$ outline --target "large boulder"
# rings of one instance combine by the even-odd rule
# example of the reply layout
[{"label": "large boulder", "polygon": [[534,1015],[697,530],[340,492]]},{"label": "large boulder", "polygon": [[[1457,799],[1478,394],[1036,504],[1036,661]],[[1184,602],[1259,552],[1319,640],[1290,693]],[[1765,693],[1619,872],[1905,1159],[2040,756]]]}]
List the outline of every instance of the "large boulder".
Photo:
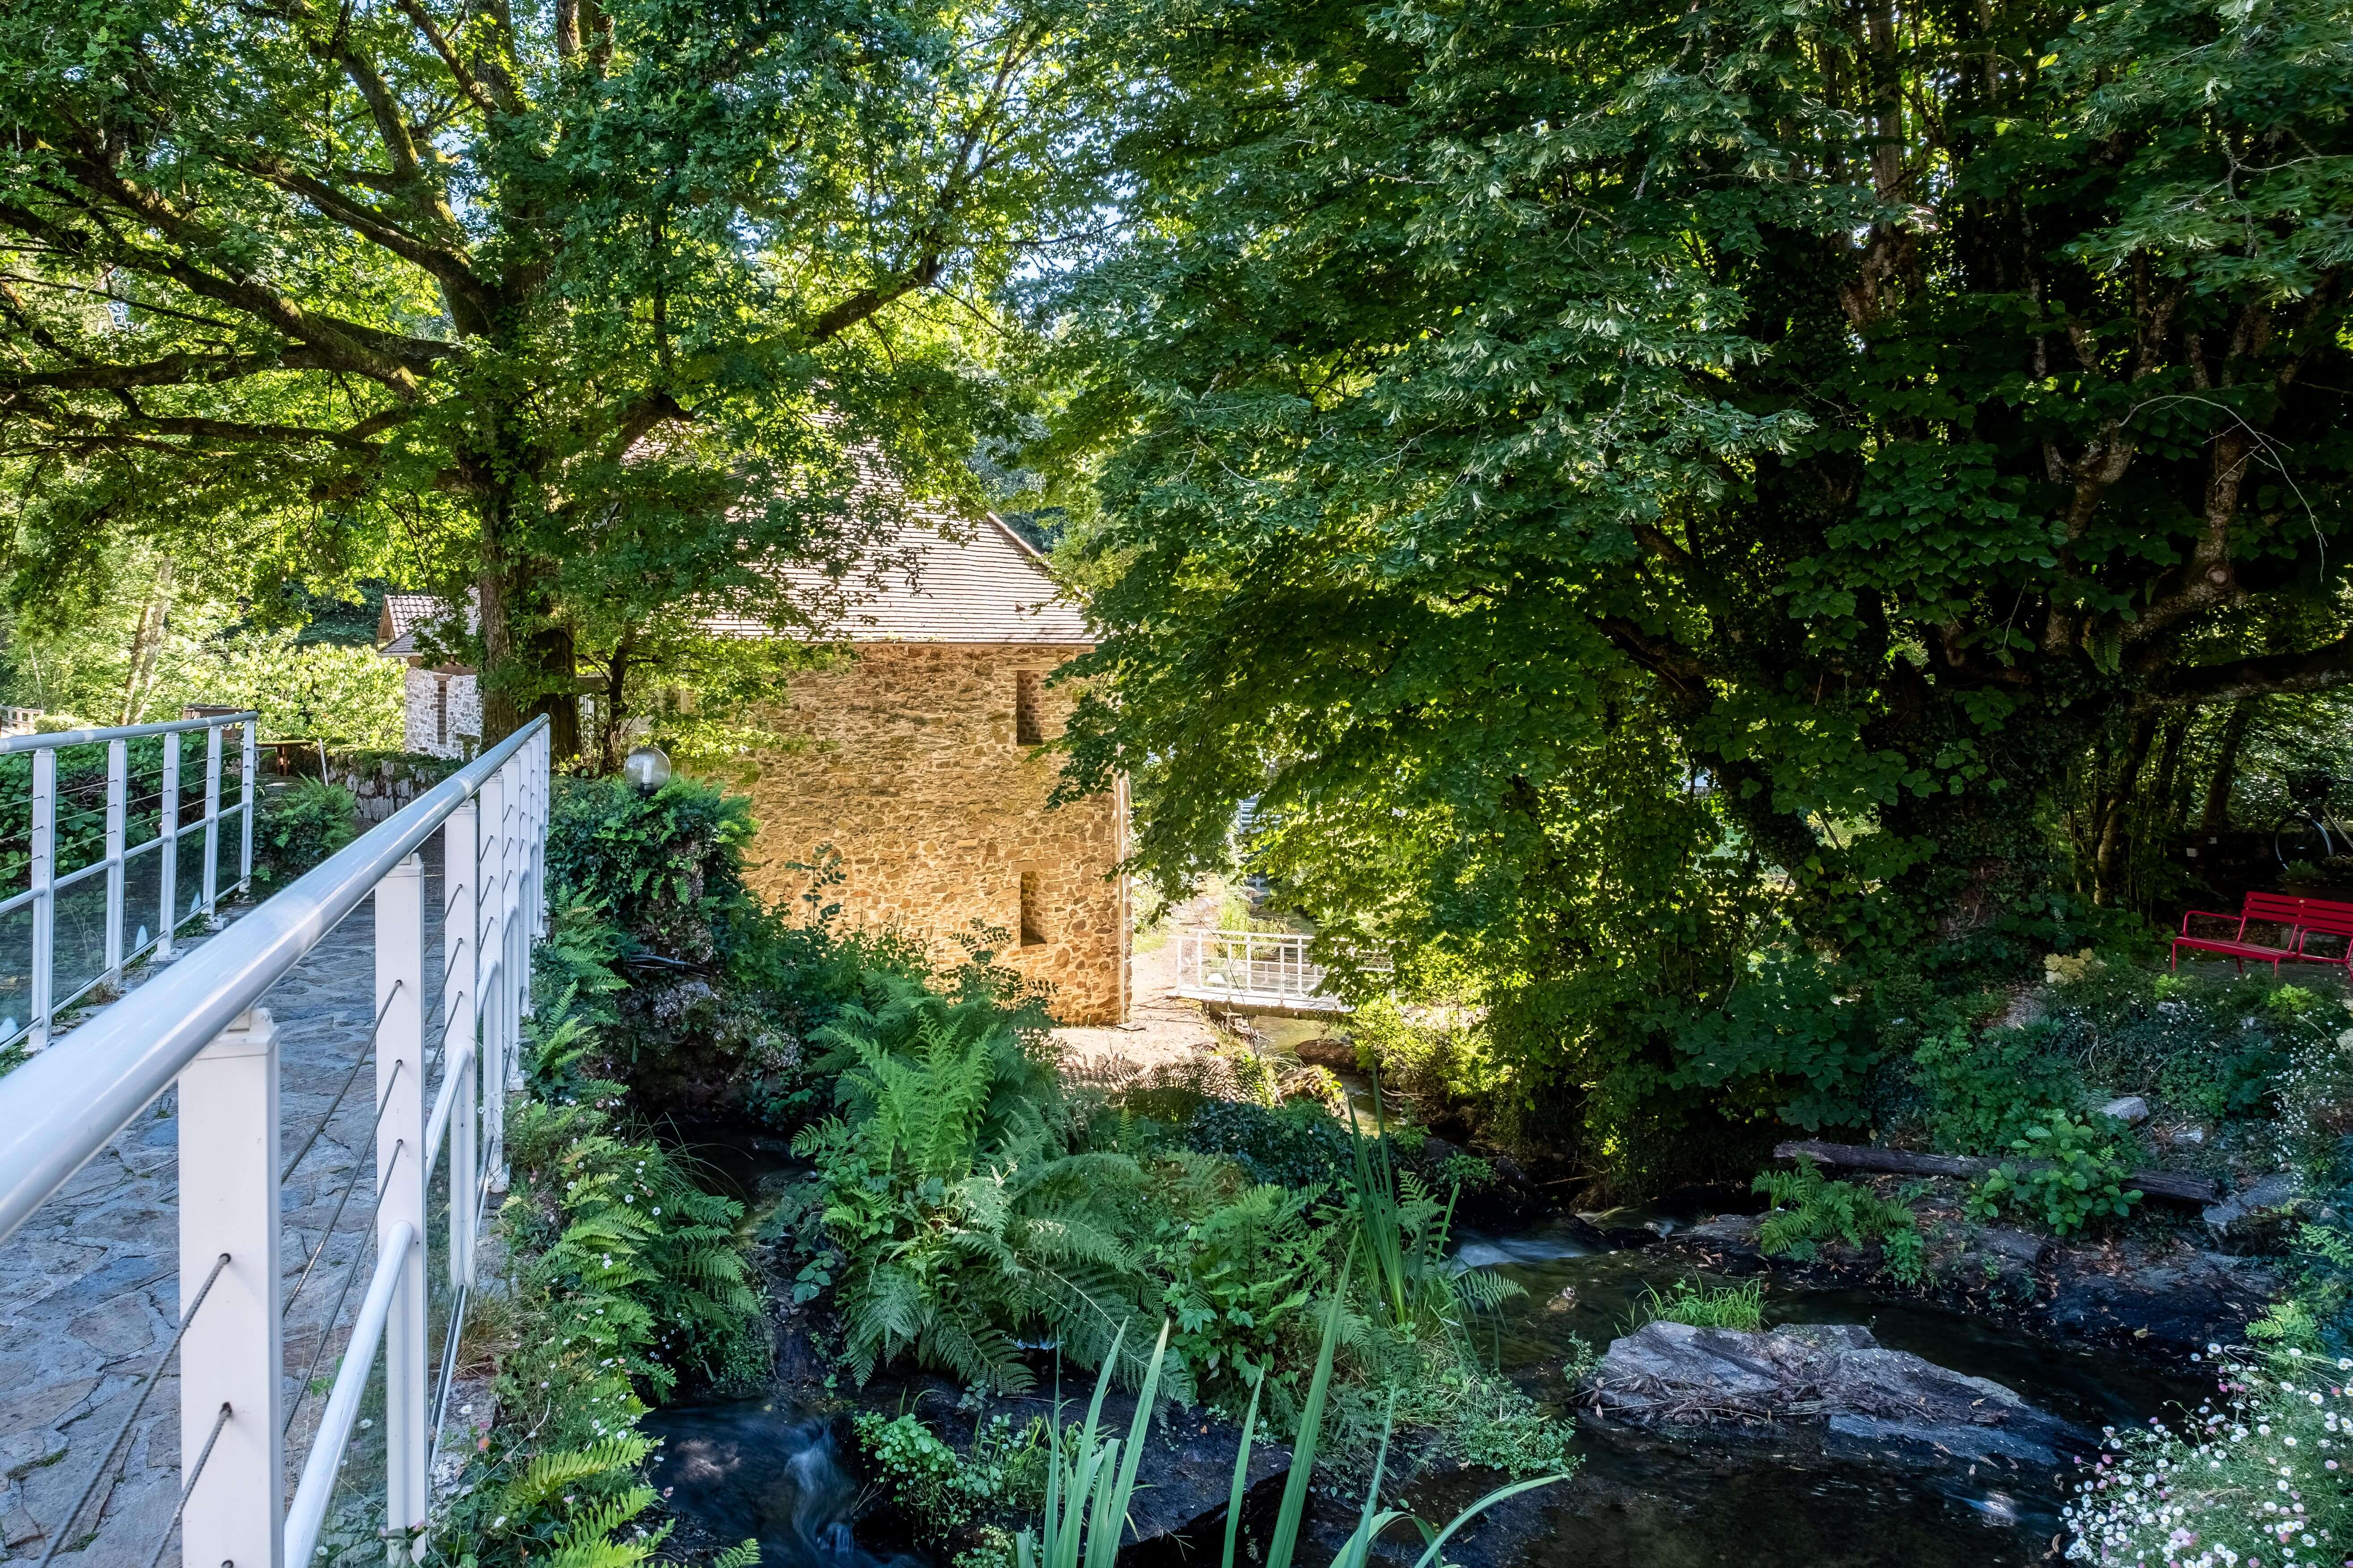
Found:
[{"label": "large boulder", "polygon": [[1905,1458],[1930,1463],[2001,1461],[2033,1466],[2054,1466],[2063,1451],[2089,1451],[2096,1439],[2030,1404],[2003,1384],[1951,1371],[1914,1354],[1882,1347],[1867,1329],[1854,1325],[1789,1325],[1761,1332],[1698,1328],[1659,1320],[1614,1342],[1580,1386],[1594,1408],[1622,1418],[1665,1424],[1819,1425],[1830,1447],[1860,1457]]}]

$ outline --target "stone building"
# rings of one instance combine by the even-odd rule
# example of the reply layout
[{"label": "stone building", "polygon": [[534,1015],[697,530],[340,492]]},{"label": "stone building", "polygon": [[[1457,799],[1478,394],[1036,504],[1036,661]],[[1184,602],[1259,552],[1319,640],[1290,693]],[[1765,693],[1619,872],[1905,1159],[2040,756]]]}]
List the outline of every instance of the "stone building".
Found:
[{"label": "stone building", "polygon": [[[997,962],[1054,984],[1058,1023],[1103,1026],[1125,1021],[1130,992],[1128,886],[1121,875],[1127,807],[1124,788],[1049,810],[1058,762],[1044,745],[1061,732],[1074,693],[1047,678],[1092,644],[1083,616],[1060,594],[1034,549],[992,516],[962,541],[918,521],[877,551],[890,564],[860,579],[833,636],[849,647],[839,664],[796,673],[763,722],[786,743],[755,757],[751,883],[772,903],[792,906],[809,884],[809,867],[829,847],[845,879],[828,892],[851,924],[893,928],[923,942],[942,963],[958,959],[957,934],[1002,931]],[[407,749],[448,756],[478,744],[479,705],[470,671],[425,668],[412,630],[446,611],[426,595],[386,595],[384,652],[408,659]],[[741,636],[766,635],[750,623],[723,624]]]},{"label": "stone building", "polygon": [[449,606],[432,595],[389,593],[384,598],[375,638],[380,655],[404,662],[404,751],[447,758],[470,757],[478,748],[481,731],[480,707],[474,672],[453,663],[429,667],[417,634],[447,618]]}]

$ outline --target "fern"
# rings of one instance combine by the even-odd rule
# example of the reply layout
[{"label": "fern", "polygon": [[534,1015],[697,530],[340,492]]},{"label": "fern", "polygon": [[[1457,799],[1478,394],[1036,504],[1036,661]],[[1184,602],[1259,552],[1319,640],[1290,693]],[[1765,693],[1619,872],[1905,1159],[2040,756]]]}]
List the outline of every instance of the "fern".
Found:
[{"label": "fern", "polygon": [[1907,1206],[1881,1198],[1865,1186],[1825,1178],[1816,1163],[1800,1154],[1794,1171],[1763,1171],[1755,1180],[1752,1189],[1766,1195],[1775,1207],[1759,1222],[1757,1239],[1760,1251],[1768,1256],[1788,1256],[1803,1262],[1814,1259],[1821,1243],[1836,1240],[1859,1247],[1873,1242],[1882,1242],[1887,1271],[1905,1283],[1918,1283],[1925,1268],[1925,1248],[1913,1214]]}]

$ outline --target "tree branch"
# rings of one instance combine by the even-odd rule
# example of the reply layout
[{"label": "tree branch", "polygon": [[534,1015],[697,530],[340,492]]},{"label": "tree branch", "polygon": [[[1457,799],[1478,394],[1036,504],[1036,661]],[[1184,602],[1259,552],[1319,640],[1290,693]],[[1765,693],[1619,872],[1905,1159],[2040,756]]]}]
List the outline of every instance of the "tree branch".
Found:
[{"label": "tree branch", "polygon": [[2353,633],[2336,641],[2304,652],[2256,656],[2226,663],[2177,668],[2155,679],[2135,698],[2131,710],[2139,712],[2169,706],[2225,701],[2275,693],[2302,693],[2327,690],[2353,682]]}]

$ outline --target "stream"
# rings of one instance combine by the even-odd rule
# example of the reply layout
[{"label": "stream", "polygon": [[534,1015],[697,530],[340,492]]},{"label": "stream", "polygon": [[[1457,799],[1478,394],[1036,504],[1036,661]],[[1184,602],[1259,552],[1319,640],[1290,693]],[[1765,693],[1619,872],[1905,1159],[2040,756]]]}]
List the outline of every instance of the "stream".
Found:
[{"label": "stream", "polygon": [[[1587,1415],[1573,1443],[1582,1465],[1571,1482],[1515,1503],[1449,1551],[1449,1560],[1482,1568],[1677,1568],[1725,1563],[1761,1568],[1998,1568],[2051,1561],[2064,1491],[2056,1476],[1992,1467],[1931,1473],[1831,1457],[1805,1431],[1654,1430]],[[676,1489],[669,1505],[699,1536],[723,1542],[759,1537],[765,1563],[802,1568],[868,1568],[878,1562],[851,1538],[860,1486],[827,1426],[785,1405],[751,1401],[655,1411],[646,1430],[665,1441],[655,1484]],[[1767,1277],[1767,1322],[1862,1323],[1888,1348],[2008,1385],[2060,1417],[2094,1431],[2197,1404],[2208,1384],[2115,1351],[2059,1343],[1926,1303],[1862,1289],[1803,1289]],[[1688,1258],[1666,1248],[1595,1247],[1593,1227],[1563,1215],[1520,1229],[1458,1232],[1458,1262],[1503,1274],[1525,1289],[1482,1329],[1481,1351],[1545,1405],[1567,1415],[1572,1393],[1559,1372],[1578,1336],[1598,1352],[1629,1331],[1640,1295],[1695,1273]],[[709,1133],[692,1141],[709,1175],[755,1205],[786,1169],[781,1139]],[[1489,1489],[1491,1473],[1434,1473],[1405,1488],[1415,1512],[1440,1521]],[[1617,1236],[1687,1222],[1693,1216],[1623,1211],[1590,1217]],[[1303,1542],[1302,1562],[1320,1565],[1327,1552]]]}]

